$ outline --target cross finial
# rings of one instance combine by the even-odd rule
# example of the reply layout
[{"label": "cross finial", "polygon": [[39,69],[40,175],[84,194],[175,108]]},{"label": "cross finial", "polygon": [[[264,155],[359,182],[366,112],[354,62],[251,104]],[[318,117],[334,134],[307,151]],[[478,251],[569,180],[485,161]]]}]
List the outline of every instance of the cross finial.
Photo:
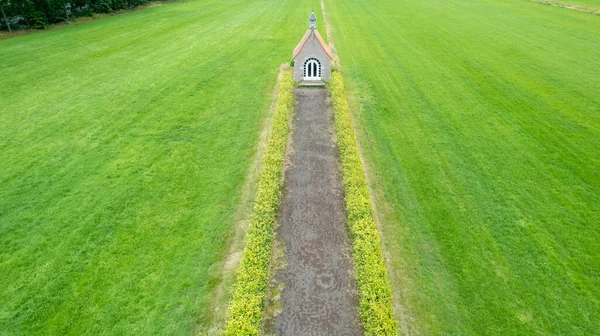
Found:
[{"label": "cross finial", "polygon": [[313,10],[309,18],[309,29],[313,30],[316,29],[316,17]]}]

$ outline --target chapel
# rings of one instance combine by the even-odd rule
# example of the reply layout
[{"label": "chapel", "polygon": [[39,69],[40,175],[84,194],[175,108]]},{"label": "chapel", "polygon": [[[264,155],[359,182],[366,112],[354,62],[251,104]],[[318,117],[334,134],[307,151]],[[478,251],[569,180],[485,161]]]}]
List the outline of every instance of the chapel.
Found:
[{"label": "chapel", "polygon": [[308,82],[329,81],[331,73],[331,62],[333,58],[330,49],[321,36],[316,28],[316,17],[313,11],[309,18],[309,28],[300,42],[293,51],[294,71],[294,80],[300,82]]}]

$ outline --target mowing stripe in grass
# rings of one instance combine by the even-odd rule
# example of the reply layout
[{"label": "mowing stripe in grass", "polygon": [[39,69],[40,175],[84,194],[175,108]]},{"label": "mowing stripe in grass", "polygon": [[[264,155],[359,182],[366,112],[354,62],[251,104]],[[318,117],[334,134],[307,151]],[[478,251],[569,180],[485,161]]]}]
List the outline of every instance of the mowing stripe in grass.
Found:
[{"label": "mowing stripe in grass", "polygon": [[359,309],[366,335],[397,335],[397,322],[394,320],[391,289],[382,255],[381,240],[375,221],[364,171],[358,150],[349,111],[342,78],[339,72],[334,72],[331,77],[330,90],[335,120],[335,125],[341,161],[347,213],[352,240],[354,263],[355,261],[360,304]]},{"label": "mowing stripe in grass", "polygon": [[258,335],[261,327],[263,307],[269,276],[268,272],[273,238],[274,227],[280,203],[283,167],[288,135],[290,131],[290,121],[295,101],[293,90],[294,84],[291,72],[287,71],[282,76],[273,120],[272,129],[268,142],[263,168],[258,187],[257,196],[246,240],[246,244],[237,274],[236,282],[228,311],[228,320],[225,331],[225,335]]}]

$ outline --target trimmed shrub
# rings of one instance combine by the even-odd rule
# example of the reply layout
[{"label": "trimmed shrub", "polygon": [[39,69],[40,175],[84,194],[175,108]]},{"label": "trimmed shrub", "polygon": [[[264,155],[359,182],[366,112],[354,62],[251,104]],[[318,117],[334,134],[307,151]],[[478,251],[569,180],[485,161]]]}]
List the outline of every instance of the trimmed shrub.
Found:
[{"label": "trimmed shrub", "polygon": [[288,135],[290,131],[290,121],[295,103],[295,97],[293,92],[294,84],[292,74],[288,71],[282,76],[266,152],[261,175],[258,185],[258,191],[251,218],[243,255],[236,273],[236,282],[234,286],[232,298],[228,308],[226,329],[224,335],[258,335],[261,327],[264,301],[268,285],[270,256],[273,242],[274,228],[280,204],[283,167]]},{"label": "trimmed shrub", "polygon": [[356,266],[359,297],[359,312],[362,319],[366,335],[397,335],[398,331],[397,323],[394,318],[392,306],[392,295],[382,254],[380,235],[375,221],[364,171],[357,147],[342,78],[339,72],[332,72],[330,84],[330,93],[332,101],[338,145],[340,153],[347,214],[351,235],[354,261]]}]

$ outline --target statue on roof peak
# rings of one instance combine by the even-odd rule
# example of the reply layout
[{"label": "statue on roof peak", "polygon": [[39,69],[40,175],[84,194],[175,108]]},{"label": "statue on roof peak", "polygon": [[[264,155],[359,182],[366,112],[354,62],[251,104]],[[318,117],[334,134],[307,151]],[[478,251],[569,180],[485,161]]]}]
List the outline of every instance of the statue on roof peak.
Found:
[{"label": "statue on roof peak", "polygon": [[316,29],[316,17],[313,10],[309,18],[309,29],[313,30]]}]

